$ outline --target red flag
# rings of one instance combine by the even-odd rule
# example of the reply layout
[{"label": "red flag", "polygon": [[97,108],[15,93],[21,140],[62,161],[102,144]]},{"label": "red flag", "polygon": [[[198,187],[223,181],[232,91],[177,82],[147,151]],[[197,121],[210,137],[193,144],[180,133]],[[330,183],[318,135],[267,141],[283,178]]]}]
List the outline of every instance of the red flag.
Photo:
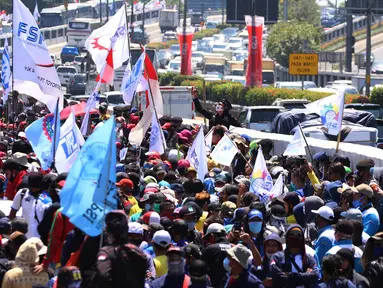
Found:
[{"label": "red flag", "polygon": [[107,56],[105,65],[102,70],[100,74],[97,77],[96,82],[100,81],[100,76],[101,74],[101,83],[108,83],[109,85],[113,85],[114,74],[113,57],[113,49],[111,48]]}]

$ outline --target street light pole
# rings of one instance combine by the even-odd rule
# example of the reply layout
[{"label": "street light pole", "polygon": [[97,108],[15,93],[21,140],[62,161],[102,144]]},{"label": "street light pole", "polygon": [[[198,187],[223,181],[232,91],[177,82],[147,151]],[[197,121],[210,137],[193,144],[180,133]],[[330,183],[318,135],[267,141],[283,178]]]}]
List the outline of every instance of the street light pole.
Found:
[{"label": "street light pole", "polygon": [[366,96],[369,97],[370,95],[371,75],[371,13],[371,0],[368,0],[367,3],[367,16],[366,14],[367,20],[367,25],[366,30],[367,28],[366,39],[366,86],[365,84],[366,90]]},{"label": "street light pole", "polygon": [[143,1],[143,9],[142,18],[143,16],[142,21],[142,29],[143,41],[143,45],[147,44],[145,42],[145,1]]},{"label": "street light pole", "polygon": [[284,21],[287,22],[288,20],[288,0],[284,0]]}]

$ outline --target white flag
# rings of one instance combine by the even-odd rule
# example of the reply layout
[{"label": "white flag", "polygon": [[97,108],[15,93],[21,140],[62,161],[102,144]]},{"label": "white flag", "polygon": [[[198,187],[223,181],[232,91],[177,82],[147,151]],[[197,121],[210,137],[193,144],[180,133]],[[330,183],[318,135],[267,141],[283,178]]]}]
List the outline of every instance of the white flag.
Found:
[{"label": "white flag", "polygon": [[80,132],[81,130],[82,135],[86,135],[87,133],[89,121],[90,111],[96,107],[99,101],[99,91],[101,83],[101,80],[99,80],[95,88],[88,99],[85,108],[85,113],[82,124],[81,125]]},{"label": "white flag", "polygon": [[319,115],[324,126],[328,129],[328,133],[336,136],[341,131],[342,127],[343,114],[344,106],[344,93],[339,93],[334,95],[326,97],[311,103],[305,105],[308,110]]},{"label": "white flag", "polygon": [[130,131],[129,136],[129,142],[131,145],[135,145],[140,146],[151,123],[152,117],[152,113],[154,113],[152,106],[150,106],[145,109],[143,116],[137,125]]},{"label": "white flag", "polygon": [[165,138],[162,130],[160,126],[159,125],[158,120],[156,116],[156,113],[152,113],[152,122],[150,140],[150,145],[149,152],[158,152],[162,155],[165,151],[166,147]]},{"label": "white flag", "polygon": [[211,158],[216,162],[223,165],[228,166],[230,166],[232,162],[235,155],[237,154],[238,150],[235,144],[230,139],[225,133],[224,135],[216,146],[211,154]]},{"label": "white flag", "polygon": [[3,105],[7,101],[9,92],[12,90],[12,76],[11,69],[10,56],[8,50],[8,45],[7,38],[5,38],[2,59],[1,76],[2,80],[3,94]]},{"label": "white flag", "polygon": [[208,173],[208,169],[206,152],[204,136],[203,131],[203,126],[202,124],[197,135],[191,147],[188,151],[187,158],[186,158],[190,163],[197,171],[197,176],[202,182],[205,178],[205,174]]},{"label": "white flag", "polygon": [[205,142],[206,150],[209,152],[211,152],[212,145],[213,129],[213,128],[206,134],[205,138]]},{"label": "white flag", "polygon": [[58,147],[56,152],[55,159],[55,167],[59,173],[69,172],[69,171],[73,164],[76,159],[81,147],[85,143],[84,139],[81,134],[81,133],[76,124],[74,112],[72,111],[68,118],[60,129],[60,138]]},{"label": "white flag", "polygon": [[120,160],[121,161],[125,160],[128,150],[128,148],[124,147],[126,148],[121,149],[119,154]]},{"label": "white flag", "polygon": [[133,99],[134,94],[137,90],[138,85],[142,76],[144,68],[145,52],[145,50],[138,59],[131,72],[128,64],[122,81],[121,90],[123,94],[123,98],[125,103],[130,105]]},{"label": "white flag", "polygon": [[274,199],[272,198],[278,197],[284,193],[284,177],[283,173],[280,173],[279,178],[278,176],[277,180],[273,186],[269,194],[269,200]]},{"label": "white flag", "polygon": [[284,153],[282,154],[285,156],[295,156],[306,155],[306,149],[305,151],[306,144],[300,129],[301,128],[297,127],[296,131],[293,137],[292,142],[289,143]]},{"label": "white flag", "polygon": [[269,192],[272,190],[273,186],[272,178],[267,168],[266,164],[261,147],[259,147],[258,153],[251,177],[250,181],[251,183],[250,187],[250,191],[254,193],[259,197],[262,202],[267,203],[269,196]]},{"label": "white flag", "polygon": [[129,52],[125,9],[124,4],[119,10],[106,24],[92,32],[92,33],[86,41],[85,46],[90,53],[99,73],[100,73],[107,57],[108,52],[113,42],[113,68],[116,69],[122,66],[123,63],[130,57]]},{"label": "white flag", "polygon": [[37,1],[36,2],[35,8],[33,14],[33,15],[36,22],[38,22],[39,18],[41,17],[39,13]]},{"label": "white flag", "polygon": [[63,107],[63,93],[61,89],[60,81],[41,32],[37,25],[33,16],[25,5],[19,0],[13,0],[13,7],[14,11],[13,22],[13,58],[15,59],[13,66],[14,90],[16,90],[21,94],[25,94],[31,96],[45,104],[52,113],[55,109],[58,97],[59,99],[59,112]]}]

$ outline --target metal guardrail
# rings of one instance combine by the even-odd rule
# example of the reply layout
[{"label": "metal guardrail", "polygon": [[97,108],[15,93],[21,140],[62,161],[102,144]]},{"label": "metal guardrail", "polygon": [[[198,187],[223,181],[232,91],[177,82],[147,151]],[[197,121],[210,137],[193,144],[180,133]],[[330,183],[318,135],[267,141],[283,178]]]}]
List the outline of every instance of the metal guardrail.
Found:
[{"label": "metal guardrail", "polygon": [[[346,36],[346,24],[345,22],[343,23],[335,26],[331,28],[330,28],[322,33],[322,44],[327,43],[332,41],[338,38],[342,38]],[[367,25],[367,20],[365,16],[361,16],[354,19],[353,20],[353,30],[354,32],[360,30],[365,29]],[[380,17],[374,18],[372,24],[374,24],[380,21]]]}]

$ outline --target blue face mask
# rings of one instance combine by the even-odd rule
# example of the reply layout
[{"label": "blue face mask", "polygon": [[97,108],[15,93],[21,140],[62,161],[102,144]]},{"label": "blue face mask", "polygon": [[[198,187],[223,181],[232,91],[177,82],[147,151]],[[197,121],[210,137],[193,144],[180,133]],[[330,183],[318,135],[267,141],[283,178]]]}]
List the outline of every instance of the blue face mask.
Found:
[{"label": "blue face mask", "polygon": [[229,266],[230,260],[226,257],[223,262],[223,266],[226,271],[230,273],[231,271],[231,267]]},{"label": "blue face mask", "polygon": [[297,190],[295,184],[294,183],[290,183],[290,190],[289,188],[290,192],[296,191]]},{"label": "blue face mask", "polygon": [[261,231],[263,222],[249,222],[248,225],[249,225],[249,229],[252,233],[257,234]]},{"label": "blue face mask", "polygon": [[363,197],[360,198],[360,199],[352,201],[352,204],[354,208],[358,208],[362,206],[363,202]]}]

